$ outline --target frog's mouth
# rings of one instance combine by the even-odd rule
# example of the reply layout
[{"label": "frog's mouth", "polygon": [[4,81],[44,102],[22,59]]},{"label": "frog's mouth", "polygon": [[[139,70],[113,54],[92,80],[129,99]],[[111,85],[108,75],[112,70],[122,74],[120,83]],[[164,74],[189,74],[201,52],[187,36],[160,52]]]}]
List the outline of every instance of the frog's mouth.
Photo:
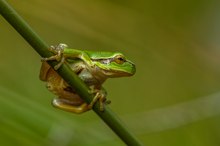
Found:
[{"label": "frog's mouth", "polygon": [[103,70],[105,69],[101,70],[101,72],[105,75],[109,77],[113,77],[111,78],[116,77],[122,77],[125,76],[123,77],[130,76],[134,75],[128,72],[117,70],[111,69]]}]

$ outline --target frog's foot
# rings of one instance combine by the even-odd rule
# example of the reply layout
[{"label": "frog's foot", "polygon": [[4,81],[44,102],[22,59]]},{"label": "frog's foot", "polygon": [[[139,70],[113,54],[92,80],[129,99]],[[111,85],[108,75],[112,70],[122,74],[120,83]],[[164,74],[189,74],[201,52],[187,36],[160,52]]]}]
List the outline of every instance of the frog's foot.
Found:
[{"label": "frog's foot", "polygon": [[72,104],[67,100],[58,98],[54,98],[56,99],[53,99],[52,104],[53,106],[62,110],[78,114],[85,112],[91,109],[92,108],[88,107],[88,105],[89,104],[85,103],[80,104],[82,105],[76,106]]},{"label": "frog's foot", "polygon": [[93,89],[89,92],[91,93],[95,93],[95,97],[93,99],[89,104],[88,107],[91,108],[93,107],[96,102],[99,102],[99,107],[100,111],[104,111],[104,104],[109,104],[112,102],[110,100],[106,100],[106,93],[101,90],[95,90]]},{"label": "frog's foot", "polygon": [[47,58],[43,58],[40,60],[44,61],[55,60],[59,62],[58,64],[54,66],[55,71],[56,70],[59,69],[61,65],[65,62],[65,57],[63,55],[64,49],[67,47],[69,47],[65,44],[60,43],[60,44],[56,46],[52,46],[49,48],[49,52],[50,51],[56,55],[54,55],[52,56]]},{"label": "frog's foot", "polygon": [[111,100],[107,100],[106,99],[105,104],[110,104],[111,102]]}]

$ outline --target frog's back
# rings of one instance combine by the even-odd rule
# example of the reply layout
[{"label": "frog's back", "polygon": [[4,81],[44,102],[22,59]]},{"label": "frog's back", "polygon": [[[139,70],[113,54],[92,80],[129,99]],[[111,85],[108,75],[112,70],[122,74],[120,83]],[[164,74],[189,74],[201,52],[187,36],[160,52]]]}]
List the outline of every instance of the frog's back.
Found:
[{"label": "frog's back", "polygon": [[101,52],[103,51],[100,52],[96,51],[98,52],[94,51],[95,52],[91,51],[85,51],[88,55],[90,58],[95,60],[96,59],[100,59],[111,58],[115,56],[116,55],[121,54],[123,53],[117,52]]}]

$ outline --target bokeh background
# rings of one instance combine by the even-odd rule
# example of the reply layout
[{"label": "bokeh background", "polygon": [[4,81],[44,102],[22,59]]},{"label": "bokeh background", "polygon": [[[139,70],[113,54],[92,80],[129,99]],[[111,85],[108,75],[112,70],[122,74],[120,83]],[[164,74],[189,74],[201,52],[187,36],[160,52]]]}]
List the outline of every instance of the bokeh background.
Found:
[{"label": "bokeh background", "polygon": [[[137,65],[137,71],[134,77],[127,78],[109,79],[104,85],[108,92],[108,98],[112,100],[111,109],[118,114],[131,131],[147,146],[220,146],[220,140],[220,49],[220,7],[220,0],[180,0],[176,1],[170,0],[139,0],[135,1],[127,0],[46,0],[34,0],[22,1],[10,0],[8,1],[41,37],[49,44],[65,43],[73,48],[89,50],[106,51],[121,51]],[[100,119],[93,111],[80,115],[72,114],[53,108],[50,103],[54,96],[45,87],[45,83],[41,82],[38,77],[41,63],[40,57],[27,43],[1,16],[0,18],[0,143],[5,146],[16,145],[22,145],[37,146],[41,145],[56,146],[113,146],[120,146],[125,145]]]}]

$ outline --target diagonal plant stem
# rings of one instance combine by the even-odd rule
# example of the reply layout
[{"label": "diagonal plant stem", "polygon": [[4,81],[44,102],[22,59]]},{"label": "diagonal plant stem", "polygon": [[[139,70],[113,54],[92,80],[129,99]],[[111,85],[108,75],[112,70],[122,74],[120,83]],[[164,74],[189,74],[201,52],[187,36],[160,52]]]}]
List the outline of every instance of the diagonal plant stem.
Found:
[{"label": "diagonal plant stem", "polygon": [[[41,57],[48,57],[54,54],[50,53],[47,48],[49,47],[38,35],[38,34],[33,31],[33,30],[17,12],[4,0],[0,0],[0,13],[28,43],[38,52]],[[97,102],[93,108],[93,109],[114,132],[128,145],[137,146],[142,145],[137,139],[127,128],[117,116],[108,106],[106,106],[104,112],[99,111],[99,103]],[[63,64],[57,71],[62,78],[71,86],[75,88],[78,94],[88,103],[90,103],[93,98],[93,94],[92,96],[89,92],[88,93],[89,89],[85,84],[85,83],[81,81],[75,73],[71,71],[71,70],[67,65]],[[47,62],[53,67],[58,63],[55,61],[49,61],[51,62]]]}]

